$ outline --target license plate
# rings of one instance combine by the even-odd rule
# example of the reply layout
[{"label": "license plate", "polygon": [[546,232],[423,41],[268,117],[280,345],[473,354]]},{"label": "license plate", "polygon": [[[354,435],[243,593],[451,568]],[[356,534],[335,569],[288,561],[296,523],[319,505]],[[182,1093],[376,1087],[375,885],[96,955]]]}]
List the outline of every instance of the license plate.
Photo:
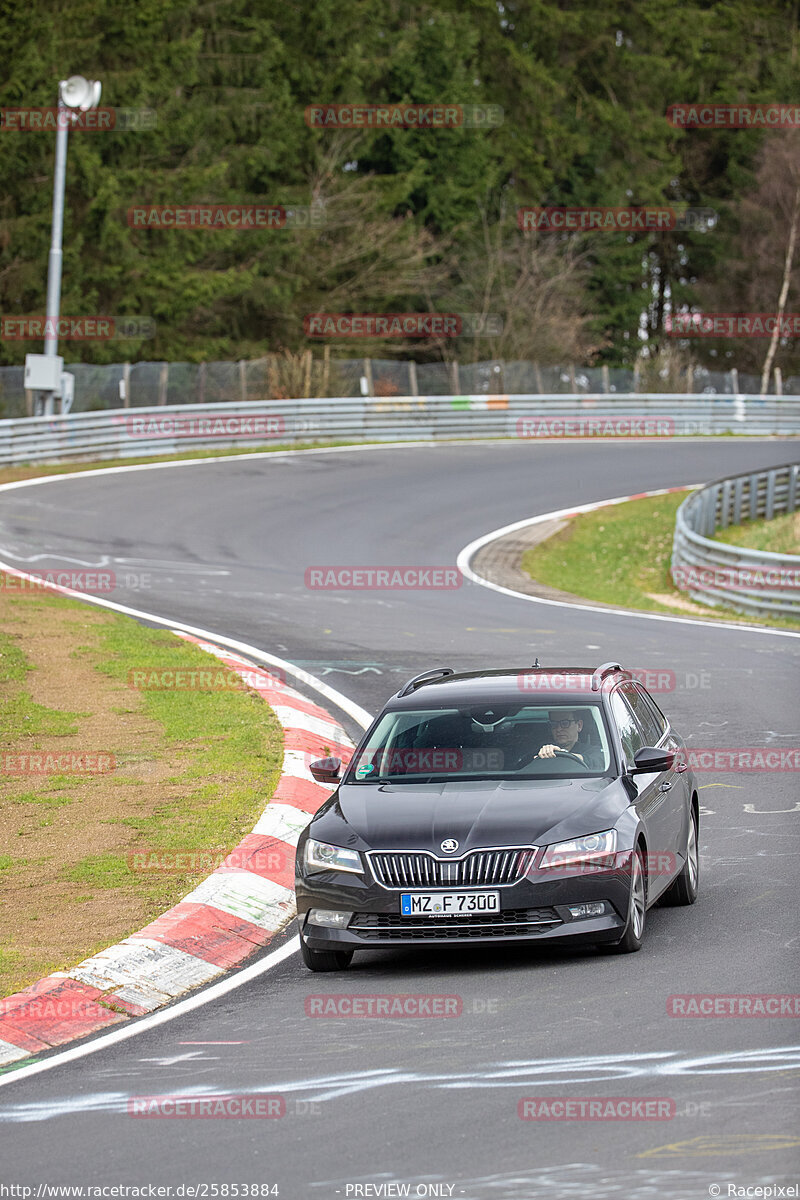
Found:
[{"label": "license plate", "polygon": [[420,892],[400,894],[400,913],[406,917],[441,917],[487,913],[495,913],[500,911],[500,892],[475,892],[454,891],[448,892],[424,893]]}]

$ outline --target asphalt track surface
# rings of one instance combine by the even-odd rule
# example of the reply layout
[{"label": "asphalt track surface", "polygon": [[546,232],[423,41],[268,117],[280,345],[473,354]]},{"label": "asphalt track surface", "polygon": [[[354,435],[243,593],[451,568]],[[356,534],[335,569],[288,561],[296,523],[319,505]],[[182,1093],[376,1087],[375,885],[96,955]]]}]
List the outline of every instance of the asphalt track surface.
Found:
[{"label": "asphalt track surface", "polygon": [[[798,1182],[800,1147],[797,1091],[800,1051],[797,1022],[788,1018],[677,1018],[666,1015],[670,994],[783,994],[797,991],[800,822],[796,773],[702,774],[701,895],[693,909],[651,909],[644,950],[632,956],[599,956],[588,950],[477,950],[359,954],[349,972],[329,976],[308,974],[296,954],[223,997],[109,1048],[10,1084],[0,1091],[0,1175],[4,1183],[93,1185],[278,1184],[280,1197],[344,1197],[403,1193],[504,1200],[552,1197],[689,1198],[731,1194],[727,1188]],[[106,565],[141,586],[116,589],[114,601],[244,641],[306,668],[373,713],[408,676],[435,664],[467,669],[496,665],[621,662],[676,671],[676,688],[660,701],[693,746],[790,748],[797,745],[799,639],[760,632],[539,605],[466,582],[458,591],[322,592],[305,588],[305,568],[325,565],[452,565],[463,546],[495,528],[550,510],[792,461],[797,443],[722,440],[673,443],[443,445],[276,456],[64,480],[0,494],[0,558],[22,569]],[[126,1115],[129,1097],[207,1093],[284,1095],[288,1113],[280,1121],[140,1119]],[[305,1016],[306,997],[329,993],[458,995],[464,1011],[455,1019],[318,1019]],[[520,1121],[519,1099],[558,1097],[671,1097],[677,1114],[669,1121]]]}]

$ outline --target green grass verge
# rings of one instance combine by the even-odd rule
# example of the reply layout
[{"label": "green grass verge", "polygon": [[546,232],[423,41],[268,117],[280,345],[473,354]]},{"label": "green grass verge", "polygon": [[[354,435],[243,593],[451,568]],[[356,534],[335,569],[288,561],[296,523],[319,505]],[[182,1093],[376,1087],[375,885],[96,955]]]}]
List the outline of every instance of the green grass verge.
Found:
[{"label": "green grass verge", "polygon": [[[687,494],[672,493],[667,495],[631,501],[578,515],[560,532],[525,552],[520,566],[536,581],[582,598],[625,608],[687,616],[684,610],[651,598],[655,595],[680,599],[684,596],[674,586],[669,572],[676,511]],[[751,617],[729,610],[696,605],[703,612],[696,614],[710,620],[742,622],[779,628],[800,629],[800,623]]]},{"label": "green grass verge", "polygon": [[[95,724],[108,713],[110,735],[107,750],[116,755],[116,770],[106,775],[53,775],[6,782],[0,793],[0,809],[26,823],[17,832],[27,837],[24,854],[0,853],[0,876],[13,902],[0,909],[0,996],[14,991],[53,970],[66,968],[140,927],[182,898],[210,870],[202,861],[228,853],[253,827],[280,778],[284,733],[272,710],[235,675],[202,650],[164,630],[151,629],[119,614],[100,613],[75,600],[41,593],[31,597],[2,597],[9,626],[22,611],[32,627],[53,621],[69,642],[69,654],[95,675],[98,687],[80,694],[88,713],[63,712],[34,703],[24,687],[30,670],[47,680],[48,662],[26,661],[24,635],[0,635],[0,749],[15,756],[36,747],[42,737],[62,739],[65,751],[80,737],[85,717]],[[209,673],[226,686],[210,691],[153,691],[128,689],[130,673],[166,670]],[[130,857],[139,850],[202,851],[194,871],[132,870]],[[91,842],[102,828],[119,831],[103,853],[86,853],[76,835],[76,821]],[[66,906],[90,904],[95,915],[73,936]],[[75,623],[74,612],[93,613],[90,621]],[[47,828],[41,836],[30,837],[37,827]],[[59,906],[53,904],[53,888],[58,888]],[[41,850],[42,857],[30,857],[32,847]]]},{"label": "green grass verge", "polygon": [[[180,798],[145,818],[132,815],[124,820],[147,844],[167,848],[207,849],[225,845],[233,833],[249,832],[266,795],[271,795],[281,772],[283,739],[280,724],[262,700],[239,685],[222,691],[146,691],[131,693],[143,698],[145,713],[162,727],[165,748],[179,747],[187,768],[179,775],[170,777],[170,784],[181,789]],[[104,656],[96,668],[126,685],[132,671],[151,673],[165,670],[208,670],[211,661],[206,653],[165,631],[145,628],[126,618],[117,617],[100,631]],[[238,678],[220,666],[219,674],[233,681]],[[147,786],[135,778],[130,782],[140,787]]]},{"label": "green grass verge", "polygon": [[768,521],[764,520],[747,522],[715,532],[714,539],[725,543],[779,554],[800,555],[800,512],[780,516]]}]

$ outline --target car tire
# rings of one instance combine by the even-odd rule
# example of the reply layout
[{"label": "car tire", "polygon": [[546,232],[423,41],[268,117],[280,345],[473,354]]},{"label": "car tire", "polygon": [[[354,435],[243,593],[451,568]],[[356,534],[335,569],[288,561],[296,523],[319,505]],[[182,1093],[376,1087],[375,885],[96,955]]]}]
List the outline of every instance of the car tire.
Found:
[{"label": "car tire", "polygon": [[631,857],[631,884],[627,922],[623,936],[618,942],[602,944],[601,948],[609,953],[632,953],[640,950],[644,941],[647,907],[647,883],[641,847],[637,847]]},{"label": "car tire", "polygon": [[686,848],[686,858],[682,869],[664,897],[664,904],[671,906],[693,905],[696,901],[699,888],[699,857],[698,818],[694,806],[692,806]]},{"label": "car tire", "polygon": [[328,972],[344,970],[349,966],[353,956],[353,950],[318,950],[310,949],[301,936],[301,954],[305,966],[313,972]]}]

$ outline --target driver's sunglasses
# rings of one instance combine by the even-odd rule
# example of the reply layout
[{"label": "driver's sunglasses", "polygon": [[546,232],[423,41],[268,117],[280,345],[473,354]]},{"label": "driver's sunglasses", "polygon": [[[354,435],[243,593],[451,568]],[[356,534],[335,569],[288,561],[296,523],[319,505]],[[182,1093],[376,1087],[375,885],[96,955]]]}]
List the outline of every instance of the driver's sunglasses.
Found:
[{"label": "driver's sunglasses", "polygon": [[568,726],[576,722],[576,718],[562,718],[564,719],[550,720],[551,727],[556,728],[563,726]]}]

